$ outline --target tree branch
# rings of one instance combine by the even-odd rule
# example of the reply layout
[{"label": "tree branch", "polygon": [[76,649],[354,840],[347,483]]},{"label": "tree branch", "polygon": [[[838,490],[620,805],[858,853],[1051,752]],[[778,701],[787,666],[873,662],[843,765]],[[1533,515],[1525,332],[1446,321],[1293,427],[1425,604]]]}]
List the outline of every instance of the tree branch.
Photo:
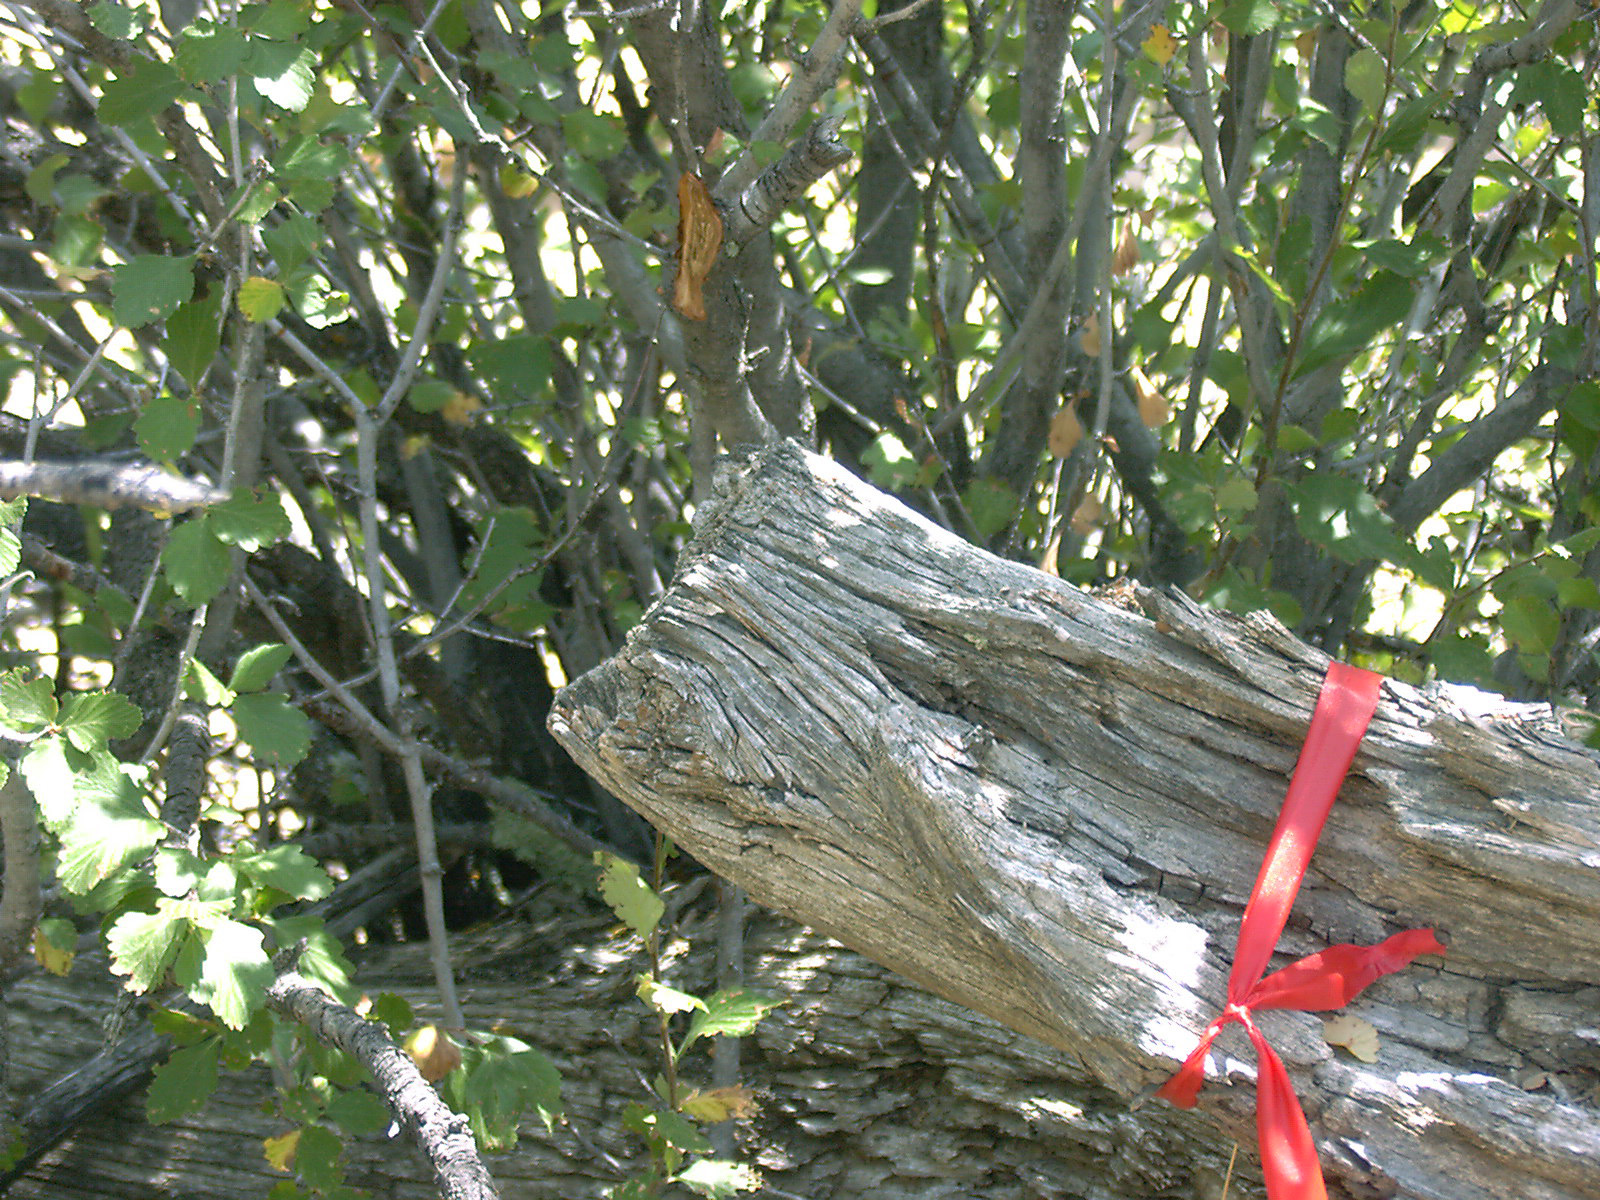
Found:
[{"label": "tree branch", "polygon": [[336,1002],[306,977],[291,971],[279,976],[267,989],[267,1001],[273,1009],[305,1026],[317,1040],[354,1058],[371,1073],[379,1096],[431,1162],[441,1194],[447,1200],[496,1200],[499,1194],[492,1177],[482,1162],[466,1116],[452,1111],[419,1072],[415,1063],[388,1035],[381,1025]]}]

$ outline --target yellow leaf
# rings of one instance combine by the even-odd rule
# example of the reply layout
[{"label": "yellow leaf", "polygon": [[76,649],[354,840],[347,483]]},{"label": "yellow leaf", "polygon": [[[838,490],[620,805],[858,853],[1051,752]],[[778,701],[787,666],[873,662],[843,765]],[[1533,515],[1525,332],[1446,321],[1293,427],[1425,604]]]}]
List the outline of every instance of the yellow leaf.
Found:
[{"label": "yellow leaf", "polygon": [[1164,396],[1154,386],[1148,378],[1138,367],[1133,367],[1130,374],[1134,387],[1138,410],[1142,421],[1148,428],[1157,428],[1167,423],[1171,415],[1171,408]]},{"label": "yellow leaf", "polygon": [[1149,34],[1141,46],[1143,53],[1158,65],[1165,66],[1171,61],[1178,47],[1177,40],[1165,25],[1157,23],[1152,26]]},{"label": "yellow leaf", "polygon": [[435,1025],[425,1025],[412,1032],[405,1041],[405,1048],[425,1080],[432,1084],[442,1079],[462,1063],[462,1053],[445,1032]]},{"label": "yellow leaf", "polygon": [[285,294],[282,285],[276,280],[261,276],[253,276],[240,283],[237,298],[237,308],[249,321],[263,324],[277,315],[285,303]]},{"label": "yellow leaf", "polygon": [[673,291],[673,307],[682,315],[693,320],[707,320],[702,291],[705,281],[717,260],[723,237],[723,222],[706,185],[695,174],[685,171],[679,177],[678,268]]},{"label": "yellow leaf", "polygon": [[413,434],[404,438],[401,444],[401,456],[403,461],[409,461],[431,445],[431,438],[426,434]]},{"label": "yellow leaf", "polygon": [[268,1138],[263,1141],[265,1156],[271,1165],[277,1170],[287,1172],[291,1170],[302,1131],[297,1129],[276,1137]]},{"label": "yellow leaf", "polygon": [[540,179],[515,164],[507,163],[499,169],[499,181],[502,192],[508,197],[515,199],[526,198],[538,190]]},{"label": "yellow leaf", "polygon": [[681,1100],[679,1107],[683,1113],[699,1121],[712,1124],[731,1119],[746,1120],[756,1115],[758,1108],[753,1095],[748,1088],[738,1085],[704,1090],[694,1090]]},{"label": "yellow leaf", "polygon": [[1370,1063],[1378,1059],[1379,1040],[1376,1029],[1369,1023],[1355,1016],[1343,1014],[1325,1022],[1323,1032],[1324,1040],[1330,1045],[1343,1047],[1359,1060]]},{"label": "yellow leaf", "polygon": [[75,946],[59,947],[49,940],[41,930],[36,929],[34,936],[34,953],[37,961],[49,973],[56,976],[66,976],[70,970],[75,956]]},{"label": "yellow leaf", "polygon": [[1048,436],[1048,448],[1050,453],[1057,458],[1065,458],[1083,437],[1083,428],[1072,406],[1068,405],[1059,411],[1051,421]]},{"label": "yellow leaf", "polygon": [[460,425],[470,424],[474,414],[482,408],[482,402],[475,396],[457,389],[440,409],[440,415],[449,423]]}]

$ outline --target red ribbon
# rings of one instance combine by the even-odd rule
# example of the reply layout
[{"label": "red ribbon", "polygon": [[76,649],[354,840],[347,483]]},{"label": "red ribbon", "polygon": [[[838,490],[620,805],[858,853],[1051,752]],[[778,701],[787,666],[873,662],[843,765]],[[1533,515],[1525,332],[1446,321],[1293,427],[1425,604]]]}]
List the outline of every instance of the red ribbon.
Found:
[{"label": "red ribbon", "polygon": [[1405,930],[1374,946],[1337,945],[1301,959],[1263,979],[1264,969],[1281,935],[1320,834],[1374,712],[1383,676],[1337,662],[1330,665],[1279,817],[1243,917],[1223,1012],[1206,1027],[1195,1050],[1157,1093],[1182,1108],[1193,1107],[1204,1081],[1205,1057],[1222,1028],[1235,1021],[1243,1026],[1258,1054],[1257,1127],[1268,1200],[1326,1200],[1326,1191],[1309,1128],[1282,1062],[1256,1026],[1252,1013],[1263,1009],[1324,1010],[1340,1008],[1379,977],[1401,969],[1422,953],[1444,953],[1431,928]]}]

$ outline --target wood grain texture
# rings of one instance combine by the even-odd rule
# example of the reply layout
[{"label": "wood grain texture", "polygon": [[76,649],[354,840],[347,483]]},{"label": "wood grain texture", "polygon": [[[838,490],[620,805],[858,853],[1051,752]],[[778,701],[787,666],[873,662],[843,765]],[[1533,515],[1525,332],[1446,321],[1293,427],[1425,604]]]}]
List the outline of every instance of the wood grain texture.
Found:
[{"label": "wood grain texture", "polygon": [[[1179,593],[1128,588],[1102,599],[967,545],[829,462],[788,443],[729,467],[671,586],[616,656],[559,694],[551,729],[585,768],[696,856],[770,907],[813,925],[928,988],[1076,1056],[1099,1084],[1131,1103],[1165,1078],[1220,1002],[1237,923],[1301,741],[1327,659],[1268,619],[1206,612]],[[1381,1059],[1369,1067],[1324,1044],[1314,1016],[1270,1013],[1263,1023],[1300,1088],[1336,1193],[1428,1197],[1591,1197],[1600,1193],[1599,1049],[1583,1004],[1600,977],[1600,769],[1594,755],[1562,738],[1545,711],[1467,689],[1390,683],[1323,839],[1282,947],[1292,955],[1432,924],[1452,950],[1375,985],[1353,1008],[1380,1030]],[[1253,1064],[1230,1033],[1212,1062],[1245,1085],[1209,1088],[1201,1100],[1221,1131],[1250,1145]],[[1555,1085],[1534,1092],[1517,1086],[1535,1066],[1555,1072]],[[1153,1127],[1171,1119],[1152,1106],[1139,1112]]]}]

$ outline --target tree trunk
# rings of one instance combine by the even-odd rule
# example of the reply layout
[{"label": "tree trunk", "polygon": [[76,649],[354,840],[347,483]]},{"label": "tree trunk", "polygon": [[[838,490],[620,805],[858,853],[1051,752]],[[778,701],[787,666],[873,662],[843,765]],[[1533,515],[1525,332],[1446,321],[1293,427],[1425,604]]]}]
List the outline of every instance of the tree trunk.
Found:
[{"label": "tree trunk", "polygon": [[[1129,1158],[1071,1196],[1147,1196],[1199,1172],[1220,1133],[1253,1147],[1254,1067],[1237,1032],[1219,1042],[1209,1088],[1198,1118],[1156,1103],[1125,1113],[1171,1072],[1221,1003],[1237,923],[1288,781],[1327,660],[1269,619],[1204,611],[1179,593],[1120,587],[1098,597],[965,544],[825,460],[782,444],[728,469],[668,592],[614,657],[559,694],[551,728],[579,762],[621,798],[757,901],[819,928],[931,990],[1077,1056],[1131,1127],[1172,1147],[1177,1159]],[[1380,981],[1351,1006],[1382,1038],[1378,1061],[1366,1065],[1327,1045],[1313,1016],[1269,1013],[1262,1021],[1303,1098],[1335,1196],[1572,1199],[1599,1195],[1600,775],[1595,755],[1563,738],[1547,712],[1466,688],[1389,682],[1301,894],[1282,949],[1297,956],[1342,941],[1374,942],[1404,926],[1435,926],[1450,952]]]},{"label": "tree trunk", "polygon": [[[761,1105],[753,1127],[742,1129],[741,1156],[759,1166],[770,1188],[757,1196],[833,1200],[1053,1200],[1059,1197],[1133,1197],[1175,1154],[1177,1131],[1153,1138],[1069,1057],[927,993],[820,936],[757,910],[746,933],[747,983],[784,1001],[744,1043],[745,1078]],[[611,914],[547,888],[513,918],[457,936],[451,945],[469,1028],[505,1031],[547,1052],[563,1073],[564,1121],[549,1134],[531,1117],[515,1150],[486,1158],[506,1200],[597,1200],[639,1166],[639,1143],[622,1129],[624,1107],[647,1098],[647,1081],[662,1069],[654,1017],[637,998],[635,970],[644,965],[642,949]],[[268,1164],[262,1142],[296,1127],[271,1109],[273,1081],[265,1067],[227,1074],[205,1110],[156,1128],[145,1124],[143,1095],[128,1096],[89,1119],[11,1185],[6,1200],[121,1200],[155,1195],[212,1200],[263,1200],[282,1175]],[[99,1018],[113,1002],[115,983],[81,958],[66,980],[35,971],[9,993],[13,1081],[24,1096],[96,1053],[101,1041]],[[382,1200],[437,1200],[431,1169],[406,1138],[346,1137],[347,1182]],[[703,994],[715,986],[717,909],[705,893],[688,907],[668,945],[668,982]],[[366,992],[403,994],[420,1015],[437,1016],[426,944],[365,949],[358,974]],[[1230,1149],[1220,1140],[1195,1171],[1171,1168],[1161,1177],[1195,1200],[1219,1198]],[[697,1050],[683,1069],[696,1087],[709,1082],[710,1065]],[[1260,1195],[1234,1181],[1232,1200]]]}]

